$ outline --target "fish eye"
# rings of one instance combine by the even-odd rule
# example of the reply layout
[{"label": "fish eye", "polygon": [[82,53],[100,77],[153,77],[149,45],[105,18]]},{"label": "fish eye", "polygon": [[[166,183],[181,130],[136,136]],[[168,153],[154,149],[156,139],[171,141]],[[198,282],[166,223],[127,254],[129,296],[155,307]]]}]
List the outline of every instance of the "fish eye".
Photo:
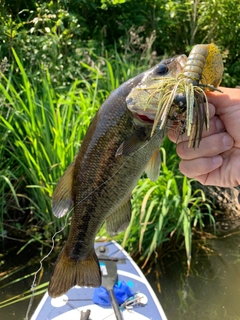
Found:
[{"label": "fish eye", "polygon": [[164,64],[159,64],[156,68],[156,73],[159,75],[163,75],[167,74],[169,70],[167,66]]}]

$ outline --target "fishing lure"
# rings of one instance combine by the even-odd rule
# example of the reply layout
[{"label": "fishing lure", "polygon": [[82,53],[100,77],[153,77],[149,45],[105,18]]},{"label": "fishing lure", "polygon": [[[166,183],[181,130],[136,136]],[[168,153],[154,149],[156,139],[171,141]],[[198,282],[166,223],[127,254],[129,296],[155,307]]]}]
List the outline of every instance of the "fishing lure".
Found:
[{"label": "fishing lure", "polygon": [[[190,53],[185,66],[182,72],[177,78],[183,80],[183,87],[179,85],[180,93],[176,95],[175,100],[176,101],[181,97],[186,96],[186,123],[187,133],[190,138],[189,141],[189,147],[194,146],[192,147],[198,146],[202,138],[202,134],[204,123],[205,121],[206,129],[209,130],[209,117],[208,102],[205,91],[211,91],[218,90],[217,88],[221,81],[224,68],[221,55],[217,47],[213,43],[209,44],[201,44],[194,46]],[[205,110],[204,102],[206,102],[206,108]]]},{"label": "fishing lure", "polygon": [[[149,85],[142,82],[140,86],[134,88],[130,93],[126,100],[129,108],[131,111],[131,105],[136,105],[139,98],[139,90],[146,93],[145,104],[141,104],[139,108],[143,108],[146,112],[149,110],[155,114],[152,130],[152,136],[158,126],[160,130],[165,128],[168,124],[169,120],[181,121],[187,130],[187,134],[190,138],[188,147],[198,147],[201,140],[204,123],[208,131],[209,128],[209,113],[206,92],[216,90],[221,81],[223,72],[223,64],[221,55],[217,47],[212,44],[201,44],[194,46],[190,53],[188,59],[184,54],[174,59],[181,65],[181,72],[176,76],[165,77],[162,79],[157,79]],[[185,118],[184,122],[181,120]]]}]

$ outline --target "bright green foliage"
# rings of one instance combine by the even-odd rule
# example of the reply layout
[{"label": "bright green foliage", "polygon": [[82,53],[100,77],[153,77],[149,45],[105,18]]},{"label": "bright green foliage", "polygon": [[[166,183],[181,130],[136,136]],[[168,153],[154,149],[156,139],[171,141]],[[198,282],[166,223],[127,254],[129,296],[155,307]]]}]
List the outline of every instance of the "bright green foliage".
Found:
[{"label": "bright green foliage", "polygon": [[[141,258],[144,267],[150,258],[154,255],[156,259],[161,255],[161,248],[174,237],[177,243],[183,236],[187,257],[188,267],[190,269],[192,237],[192,226],[204,227],[203,219],[207,219],[209,224],[214,224],[214,220],[211,214],[211,210],[210,206],[201,190],[193,190],[190,180],[182,176],[176,167],[176,159],[173,155],[166,166],[166,150],[162,148],[163,158],[162,170],[159,178],[157,182],[152,182],[148,179],[141,179],[138,184],[133,193],[133,208],[132,212],[133,216],[130,226],[124,235],[123,245],[128,247],[129,251],[135,254],[141,253]],[[140,239],[138,249],[136,246],[136,239]]]},{"label": "bright green foliage", "polygon": [[212,0],[200,2],[197,10],[202,13],[199,18],[199,26],[202,30],[201,33],[205,32],[204,42],[216,42],[220,48],[224,58],[226,71],[224,77],[224,85],[233,86],[239,85],[240,79],[240,2],[237,0]]},{"label": "bright green foliage", "polygon": [[107,6],[122,4],[130,0],[101,0],[102,5],[101,7],[102,9],[106,9],[109,7]]},{"label": "bright green foliage", "polygon": [[[54,187],[61,175],[77,153],[91,119],[99,107],[112,90],[131,77],[145,70],[161,59],[162,55],[170,56],[180,53],[188,53],[194,44],[213,42],[219,46],[226,62],[225,67],[224,84],[231,86],[240,85],[240,8],[239,0],[180,0],[176,1],[168,0],[58,0],[54,1],[34,0],[27,1],[5,0],[0,3],[0,60],[6,62],[1,64],[0,87],[0,183],[1,222],[14,221],[14,227],[28,230],[29,234],[37,241],[49,239],[57,227],[51,213],[51,198]],[[176,158],[173,147],[168,147],[165,141],[164,146],[168,155],[168,162],[163,161],[162,174],[157,183],[152,183],[148,180],[141,180],[134,192],[132,226],[125,235],[124,243],[128,245],[129,251],[135,249],[138,241],[144,260],[149,259],[152,253],[158,254],[165,243],[170,242],[174,236],[178,239],[184,237],[188,262],[191,257],[191,229],[193,225],[203,226],[204,211],[212,223],[210,209],[201,191],[193,191],[191,183],[180,175],[176,168]],[[0,223],[0,232],[6,228]],[[141,231],[139,232],[139,218],[141,222]]]},{"label": "bright green foliage", "polygon": [[101,56],[105,55],[105,50],[112,52],[113,46],[117,47],[117,51],[121,53],[133,53],[138,57],[145,52],[150,40],[154,36],[153,50],[160,56],[165,54],[170,55],[188,52],[194,44],[213,42],[220,47],[226,59],[226,74],[224,80],[227,85],[231,86],[239,83],[240,25],[240,5],[238,0],[180,0],[176,1],[168,0],[131,0],[126,1],[120,0],[74,0],[70,1],[60,0],[47,2],[42,0],[31,1],[26,4],[23,0],[17,6],[15,0],[5,0],[0,8],[0,38],[1,44],[0,59],[7,55],[9,61],[13,58],[10,50],[13,46],[24,63],[33,73],[37,72],[37,65],[40,60],[49,70],[55,82],[60,81],[69,85],[76,78],[80,75],[79,61],[88,61],[89,51]]},{"label": "bright green foliage", "polygon": [[[98,71],[95,70],[95,81],[91,84],[85,80],[75,80],[69,90],[59,95],[53,89],[48,72],[41,71],[41,83],[34,83],[28,77],[17,55],[13,51],[21,76],[16,78],[10,73],[9,78],[3,77],[0,86],[3,108],[0,116],[1,144],[1,164],[4,174],[4,182],[13,190],[12,182],[15,184],[13,194],[17,205],[18,203],[17,197],[27,199],[27,208],[22,207],[21,210],[29,210],[29,220],[37,221],[42,226],[52,225],[51,200],[54,186],[76,154],[91,119],[108,93],[98,90]],[[50,236],[55,228],[53,227],[50,233],[45,234],[46,238]],[[8,171],[11,180],[5,175]],[[2,196],[6,195],[2,187]],[[86,64],[84,68],[90,68]],[[17,184],[12,181],[17,180]],[[23,200],[20,205],[23,206]]]}]

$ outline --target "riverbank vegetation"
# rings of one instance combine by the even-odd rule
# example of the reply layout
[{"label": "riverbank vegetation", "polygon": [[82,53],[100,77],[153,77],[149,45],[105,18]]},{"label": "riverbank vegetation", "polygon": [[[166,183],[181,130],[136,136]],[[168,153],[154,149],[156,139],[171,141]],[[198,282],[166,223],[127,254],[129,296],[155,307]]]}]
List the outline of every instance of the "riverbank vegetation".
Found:
[{"label": "riverbank vegetation", "polygon": [[[65,221],[55,219],[51,212],[51,198],[57,182],[78,151],[91,119],[99,107],[109,94],[123,82],[150,67],[165,57],[181,53],[188,53],[194,44],[214,42],[220,48],[225,62],[224,85],[233,87],[240,84],[240,5],[238,0],[198,1],[137,0],[116,0],[68,1],[60,0],[47,2],[39,0],[21,1],[8,0],[1,3],[0,54],[1,68],[0,81],[0,176],[1,180],[0,193],[0,232],[3,238],[23,241],[22,250],[30,243],[35,242],[43,246],[51,246],[51,236],[64,225]],[[185,246],[188,268],[190,264],[193,227],[204,228],[205,224],[211,224],[214,228],[214,220],[211,202],[207,200],[202,190],[192,188],[192,181],[182,176],[178,170],[178,159],[175,153],[175,146],[166,139],[161,149],[162,159],[161,175],[155,184],[143,176],[133,193],[133,216],[130,227],[125,234],[121,234],[116,238],[139,259],[141,266],[160,257],[172,246]],[[67,228],[56,239],[60,243],[66,238]],[[105,235],[104,229],[99,235]]]}]

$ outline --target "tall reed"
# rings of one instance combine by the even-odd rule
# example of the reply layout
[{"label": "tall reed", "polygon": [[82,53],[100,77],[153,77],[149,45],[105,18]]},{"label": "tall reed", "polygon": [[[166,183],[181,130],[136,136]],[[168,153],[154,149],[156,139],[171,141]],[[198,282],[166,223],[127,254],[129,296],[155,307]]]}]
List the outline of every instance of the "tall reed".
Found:
[{"label": "tall reed", "polygon": [[127,247],[132,254],[140,257],[140,263],[144,268],[149,261],[158,260],[165,250],[163,250],[174,236],[174,243],[183,243],[185,247],[187,259],[187,267],[188,273],[190,268],[192,243],[192,227],[196,226],[200,228],[204,228],[204,222],[207,218],[209,223],[214,225],[215,221],[212,215],[210,203],[206,198],[202,190],[194,190],[192,186],[192,181],[183,176],[178,169],[178,163],[176,156],[173,152],[173,147],[169,141],[165,140],[161,149],[162,159],[161,171],[158,179],[155,183],[146,178],[141,179],[133,192],[132,211],[132,218],[130,226],[125,233],[122,241],[122,245]]},{"label": "tall reed", "polygon": [[[89,59],[90,63],[79,62],[81,78],[74,81],[70,87],[53,83],[49,72],[40,65],[38,78],[28,73],[14,50],[13,51],[15,62],[11,67],[8,77],[2,74],[0,86],[0,100],[2,107],[0,115],[0,132],[1,136],[0,157],[0,177],[3,182],[0,192],[0,204],[3,208],[1,216],[1,228],[0,233],[2,233],[10,212],[16,211],[13,218],[13,212],[9,219],[20,228],[23,219],[30,234],[35,237],[39,227],[39,238],[50,239],[52,235],[62,224],[61,220],[54,219],[51,212],[51,197],[56,184],[67,167],[73,160],[78,151],[91,120],[99,107],[109,94],[123,82],[144,68],[145,62],[139,68],[133,63],[129,63],[115,52],[109,59],[106,52],[106,58],[92,55]],[[23,218],[18,224],[19,215]]]},{"label": "tall reed", "polygon": [[[98,92],[98,81],[97,76],[94,84],[90,84],[86,79],[78,79],[73,82],[72,86],[60,94],[53,88],[48,71],[41,70],[41,81],[37,83],[32,83],[16,53],[13,51],[20,76],[12,69],[8,78],[3,76],[0,86],[3,108],[0,117],[2,143],[1,152],[1,166],[5,173],[1,175],[12,191],[17,205],[20,197],[27,198],[27,207],[25,208],[29,215],[29,220],[33,219],[43,226],[46,232],[45,237],[49,237],[55,229],[51,209],[51,196],[56,183],[76,154],[92,117],[103,99],[102,92]],[[6,165],[11,179],[6,175]],[[6,196],[2,187],[2,199]]]}]

